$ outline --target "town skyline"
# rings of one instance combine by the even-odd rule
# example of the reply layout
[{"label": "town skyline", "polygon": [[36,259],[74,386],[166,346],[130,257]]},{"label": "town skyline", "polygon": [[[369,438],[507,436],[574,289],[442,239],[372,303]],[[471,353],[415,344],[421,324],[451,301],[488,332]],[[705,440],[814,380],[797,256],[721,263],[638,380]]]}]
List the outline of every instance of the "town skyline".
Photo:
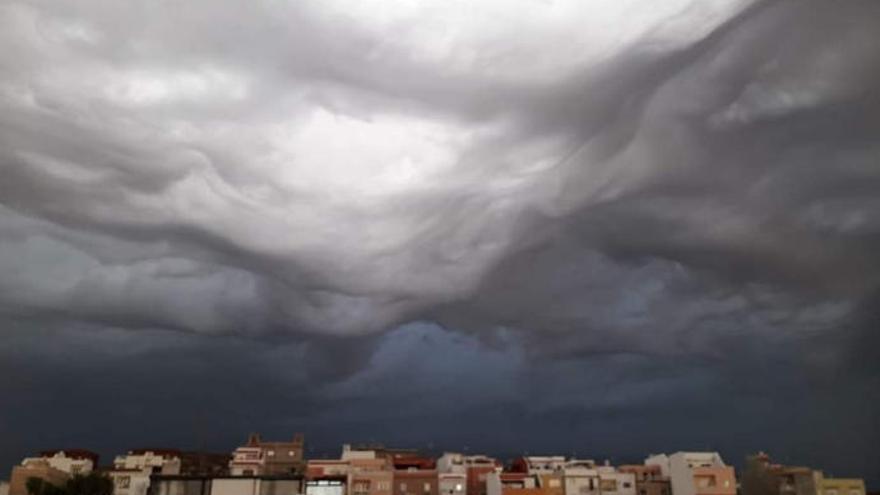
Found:
[{"label": "town skyline", "polygon": [[819,469],[798,465],[787,465],[761,451],[748,456],[744,467],[738,469],[725,462],[719,453],[690,451],[647,455],[641,463],[618,463],[565,455],[521,455],[506,462],[485,453],[449,452],[431,455],[420,449],[386,447],[379,444],[356,445],[342,444],[339,456],[310,457],[305,454],[303,434],[296,434],[287,439],[266,439],[253,432],[244,443],[228,454],[150,448],[129,450],[114,457],[111,464],[100,465],[98,454],[84,449],[50,450],[25,458],[11,469],[10,481],[0,483],[1,495],[46,495],[53,490],[74,490],[56,495],[81,493],[70,484],[87,478],[96,491],[90,495],[204,495],[273,493],[283,495],[693,495],[867,495],[865,480],[855,477],[836,477]]}]

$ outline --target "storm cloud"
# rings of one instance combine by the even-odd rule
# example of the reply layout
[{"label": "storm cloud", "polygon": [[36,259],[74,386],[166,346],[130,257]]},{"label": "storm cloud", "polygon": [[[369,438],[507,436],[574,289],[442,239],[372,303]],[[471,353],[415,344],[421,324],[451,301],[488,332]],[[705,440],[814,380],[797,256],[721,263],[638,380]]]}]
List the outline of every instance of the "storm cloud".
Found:
[{"label": "storm cloud", "polygon": [[[735,457],[760,448],[879,481],[877,314],[880,273],[880,6],[875,2],[618,1],[428,2],[88,2],[8,2],[0,5],[0,391],[13,401],[0,409],[0,432],[11,440],[0,456],[7,463],[49,443],[88,443],[107,424],[114,433],[95,448],[124,450],[141,441],[228,449],[247,430],[306,431],[318,446],[353,439],[512,451],[527,448],[627,457],[678,448],[721,448]],[[26,439],[22,429],[64,405],[82,426]]]}]

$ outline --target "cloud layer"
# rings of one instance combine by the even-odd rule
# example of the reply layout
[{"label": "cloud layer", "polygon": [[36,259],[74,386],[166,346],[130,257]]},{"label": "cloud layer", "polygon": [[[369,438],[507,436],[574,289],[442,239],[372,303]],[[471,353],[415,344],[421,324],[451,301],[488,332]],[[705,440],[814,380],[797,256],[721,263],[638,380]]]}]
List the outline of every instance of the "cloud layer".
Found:
[{"label": "cloud layer", "polygon": [[[8,373],[43,391],[50,378],[15,354],[37,355],[49,368],[102,376],[126,359],[147,364],[158,341],[171,373],[209,381],[207,370],[240,354],[240,372],[266,386],[256,404],[283,390],[309,390],[290,402],[313,431],[330,428],[308,412],[365,403],[365,422],[330,414],[352,434],[378,428],[391,438],[414,438],[375,424],[389,412],[377,404],[403,401],[429,389],[448,394],[475,372],[487,377],[455,393],[456,405],[428,400],[402,417],[435,414],[437,427],[463,410],[493,425],[516,418],[589,417],[618,429],[641,407],[669,420],[686,408],[725,408],[736,397],[747,416],[769,415],[775,393],[816,395],[801,405],[811,411],[785,438],[794,439],[817,422],[834,421],[869,430],[856,443],[878,440],[877,426],[855,413],[823,406],[825,400],[858,407],[876,380],[875,357],[863,344],[875,341],[877,292],[880,287],[880,56],[880,4],[869,1],[838,3],[675,0],[656,5],[625,1],[483,2],[217,2],[5,2],[0,8],[0,309]],[[96,349],[79,351],[94,368],[40,348],[44,341],[64,347],[83,339]],[[424,370],[411,388],[397,384],[410,359]],[[798,440],[780,440],[792,454],[812,450]],[[260,418],[280,430],[288,425],[267,412]],[[568,376],[556,389],[541,384],[552,376]],[[159,399],[123,394],[128,404]],[[488,437],[519,439],[509,428]],[[198,370],[183,364],[203,352]],[[410,357],[435,350],[436,361]],[[703,407],[687,401],[690,396],[707,398]],[[10,380],[7,391],[27,391]]]}]

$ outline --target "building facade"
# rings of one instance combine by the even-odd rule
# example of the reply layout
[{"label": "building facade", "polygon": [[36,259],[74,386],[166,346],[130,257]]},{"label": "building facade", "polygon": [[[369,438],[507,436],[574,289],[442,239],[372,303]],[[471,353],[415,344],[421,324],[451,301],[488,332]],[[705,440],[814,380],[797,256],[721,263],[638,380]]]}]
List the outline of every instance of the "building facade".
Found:
[{"label": "building facade", "polygon": [[633,474],[635,479],[637,495],[671,495],[671,488],[669,479],[663,475],[659,466],[655,465],[648,466],[642,465],[624,465],[617,467],[619,471]]},{"label": "building facade", "polygon": [[823,472],[802,466],[788,466],[772,463],[766,453],[761,452],[747,457],[746,468],[742,475],[741,483],[743,495],[865,495],[865,485],[863,479],[849,478],[826,478]]},{"label": "building facade", "polygon": [[581,459],[571,459],[565,463],[562,469],[564,477],[564,489],[565,495],[600,495],[599,473],[596,464],[593,460]]},{"label": "building facade", "polygon": [[97,467],[99,458],[98,453],[83,449],[67,449],[63,450],[50,450],[40,452],[38,457],[25,458],[22,462],[22,466],[35,461],[46,461],[50,467],[66,473],[71,476],[79,474],[85,475],[89,473]]},{"label": "building facade", "polygon": [[181,455],[179,451],[168,449],[136,449],[115,458],[113,468],[105,473],[113,480],[114,495],[147,495],[152,475],[179,475],[181,471]]},{"label": "building facade", "polygon": [[251,434],[246,445],[237,448],[232,454],[232,458],[229,462],[229,473],[234,476],[274,476],[297,475],[304,473],[305,465],[303,454],[304,443],[302,434],[296,434],[291,441],[263,441],[259,435]]},{"label": "building facade", "polygon": [[18,466],[14,467],[11,473],[9,484],[9,495],[28,495],[27,484],[28,479],[33,478],[39,479],[46,483],[59,487],[63,486],[70,478],[69,474],[53,467],[46,460],[34,459],[30,459]]},{"label": "building facade", "polygon": [[27,495],[27,479],[36,478],[52,485],[60,487],[65,484],[70,477],[77,475],[85,475],[94,470],[98,462],[98,455],[91,451],[80,449],[41,451],[38,457],[30,457],[23,459],[20,465],[14,467],[11,473],[8,488],[8,495]]},{"label": "building facade", "polygon": [[[438,473],[443,476],[444,483],[443,488],[445,495],[450,495],[449,491],[463,495],[487,495],[487,476],[491,473],[501,471],[501,463],[495,459],[484,455],[464,455],[460,453],[453,453],[447,452],[437,459],[436,466]],[[463,475],[466,481],[459,491],[458,488],[458,479]]]},{"label": "building facade", "polygon": [[733,467],[727,466],[717,452],[678,452],[671,455],[662,454],[650,456],[644,463],[648,466],[658,466],[663,477],[669,477],[672,495],[736,495],[737,486]]}]

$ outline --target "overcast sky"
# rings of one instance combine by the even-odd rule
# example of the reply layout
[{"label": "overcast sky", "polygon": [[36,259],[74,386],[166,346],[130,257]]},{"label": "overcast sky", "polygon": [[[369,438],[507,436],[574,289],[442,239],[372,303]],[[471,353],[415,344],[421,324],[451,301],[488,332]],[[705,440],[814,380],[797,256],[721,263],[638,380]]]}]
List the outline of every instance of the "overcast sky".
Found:
[{"label": "overcast sky", "polygon": [[880,2],[711,0],[375,1],[4,1],[0,2],[0,399],[0,472],[37,449],[73,447],[94,448],[105,456],[145,445],[229,451],[252,430],[281,439],[303,430],[312,455],[335,453],[343,441],[378,441],[393,445],[511,454],[526,451],[637,461],[655,451],[718,449],[733,464],[760,448],[786,462],[814,465],[838,476],[865,476],[877,489],[880,469]]}]

